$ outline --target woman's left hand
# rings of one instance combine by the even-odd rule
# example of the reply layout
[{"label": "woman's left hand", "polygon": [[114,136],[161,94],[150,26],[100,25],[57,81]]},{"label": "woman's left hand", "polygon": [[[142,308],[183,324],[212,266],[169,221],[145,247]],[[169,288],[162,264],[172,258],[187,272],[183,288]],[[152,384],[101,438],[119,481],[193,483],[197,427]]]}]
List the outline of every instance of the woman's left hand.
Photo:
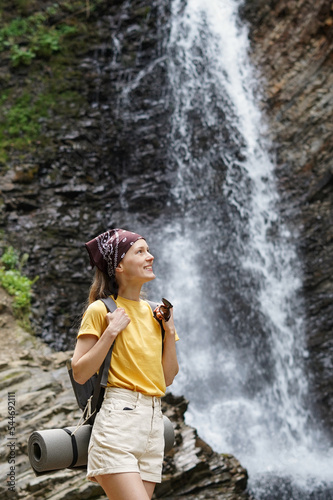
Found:
[{"label": "woman's left hand", "polygon": [[171,316],[172,310],[173,310],[173,306],[167,299],[163,298],[162,303],[157,306],[154,311],[154,316],[159,320],[164,322],[164,324],[168,322]]},{"label": "woman's left hand", "polygon": [[166,333],[175,334],[175,329],[173,312],[173,308],[171,308],[169,317],[167,321],[163,318],[162,319],[162,324],[164,329]]}]

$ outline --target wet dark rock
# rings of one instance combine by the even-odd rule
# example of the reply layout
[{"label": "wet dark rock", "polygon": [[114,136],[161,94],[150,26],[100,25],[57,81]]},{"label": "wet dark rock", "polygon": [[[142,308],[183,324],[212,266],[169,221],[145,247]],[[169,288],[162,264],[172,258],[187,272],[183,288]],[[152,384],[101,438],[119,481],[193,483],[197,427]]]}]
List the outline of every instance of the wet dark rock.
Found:
[{"label": "wet dark rock", "polygon": [[332,333],[333,329],[333,258],[333,189],[332,162],[333,144],[331,118],[333,114],[332,79],[333,19],[330,0],[319,0],[314,3],[306,0],[249,1],[245,2],[242,14],[249,20],[250,36],[252,43],[252,57],[262,81],[264,92],[263,108],[267,116],[277,165],[276,171],[278,178],[283,211],[290,227],[294,229],[299,258],[302,264],[305,325],[309,355],[307,366],[311,388],[310,400],[315,403],[319,419],[324,421],[328,429],[333,430],[333,365],[330,361],[333,357]]},{"label": "wet dark rock", "polygon": [[[103,2],[84,22],[87,27],[80,44],[73,39],[72,56],[64,69],[56,106],[49,111],[50,117],[41,119],[43,146],[38,145],[25,153],[23,162],[13,151],[8,163],[8,172],[3,175],[1,183],[1,220],[6,232],[6,243],[28,253],[30,257],[25,271],[31,276],[40,276],[35,287],[32,323],[38,334],[58,349],[72,347],[75,336],[75,319],[80,312],[86,297],[91,275],[82,244],[94,235],[113,225],[130,227],[138,217],[154,217],[165,208],[170,183],[166,148],[170,104],[167,94],[165,43],[168,37],[168,3],[153,2],[149,7],[142,0],[129,3]],[[52,84],[48,72],[53,76],[52,63],[56,63],[56,57],[33,84],[41,92]],[[80,98],[68,103],[61,97],[74,90],[79,91]],[[11,72],[11,85],[19,84],[21,76],[17,70]],[[32,66],[28,69],[31,74],[41,68]]]}]

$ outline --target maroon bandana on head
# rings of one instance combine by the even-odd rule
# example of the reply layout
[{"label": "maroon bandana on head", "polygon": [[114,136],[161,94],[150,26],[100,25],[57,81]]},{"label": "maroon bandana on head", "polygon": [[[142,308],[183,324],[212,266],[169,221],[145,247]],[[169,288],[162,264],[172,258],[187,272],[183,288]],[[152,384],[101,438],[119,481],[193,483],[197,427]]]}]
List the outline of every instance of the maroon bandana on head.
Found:
[{"label": "maroon bandana on head", "polygon": [[136,241],[140,239],[144,239],[143,237],[136,233],[121,229],[111,229],[93,239],[85,244],[85,246],[89,254],[92,267],[96,266],[99,269],[110,276],[110,277],[115,276],[116,268],[127,252]]}]

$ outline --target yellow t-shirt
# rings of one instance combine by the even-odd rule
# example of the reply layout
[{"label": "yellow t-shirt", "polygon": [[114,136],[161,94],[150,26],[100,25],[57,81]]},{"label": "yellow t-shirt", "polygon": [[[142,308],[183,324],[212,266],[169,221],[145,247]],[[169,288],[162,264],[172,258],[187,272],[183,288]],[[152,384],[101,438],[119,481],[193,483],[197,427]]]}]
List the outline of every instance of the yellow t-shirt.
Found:
[{"label": "yellow t-shirt", "polygon": [[[166,388],[162,364],[162,337],[160,324],[154,319],[150,305],[145,300],[135,301],[118,296],[116,301],[117,307],[124,308],[131,321],[127,327],[117,336],[113,350],[108,378],[108,386],[119,387],[140,392],[147,395],[160,397],[164,395]],[[83,317],[78,337],[87,334],[96,335],[99,339],[107,326],[106,316],[107,312],[106,307],[102,301],[98,300],[89,305]]]}]

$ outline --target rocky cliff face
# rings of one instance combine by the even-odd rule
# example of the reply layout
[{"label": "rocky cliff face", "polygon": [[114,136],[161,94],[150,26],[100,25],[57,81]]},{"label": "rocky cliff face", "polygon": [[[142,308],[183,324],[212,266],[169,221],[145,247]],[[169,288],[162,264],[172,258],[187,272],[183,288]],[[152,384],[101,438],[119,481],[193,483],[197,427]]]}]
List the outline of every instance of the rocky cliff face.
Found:
[{"label": "rocky cliff face", "polygon": [[[0,81],[8,96],[3,105],[4,117],[5,153],[1,171],[1,227],[5,230],[7,243],[30,254],[28,266],[29,274],[40,276],[35,291],[33,324],[38,334],[58,349],[72,346],[76,329],[72,318],[79,317],[86,297],[91,274],[83,246],[91,237],[115,225],[138,229],[137,219],[142,225],[165,207],[170,175],[167,169],[166,145],[170,104],[165,73],[165,44],[168,37],[168,24],[169,3],[154,1],[149,4],[142,0],[130,2],[115,1],[91,2],[88,17],[85,0],[74,3],[70,8],[66,2],[59,2],[60,7],[49,19],[49,23],[56,25],[66,21],[75,26],[76,34],[63,39],[63,51],[54,53],[46,63],[36,59],[28,66],[13,67],[9,51],[2,52]],[[11,137],[10,107],[15,105],[22,114],[22,97],[28,94],[30,114],[41,101],[48,106],[43,117],[36,117],[40,133],[19,150],[18,136]],[[39,8],[39,1],[25,7],[24,16],[33,15]],[[9,2],[3,16],[9,20],[19,13],[10,9]],[[70,333],[66,341],[64,332]]]},{"label": "rocky cliff face", "polygon": [[262,104],[268,120],[269,133],[274,147],[272,154],[276,159],[276,170],[282,202],[282,209],[290,226],[294,228],[297,239],[296,243],[302,268],[306,323],[306,335],[309,354],[307,365],[311,389],[311,404],[315,403],[319,418],[325,421],[328,428],[333,429],[333,338],[333,286],[332,282],[333,264],[333,176],[332,163],[333,141],[332,131],[333,95],[332,51],[333,47],[333,16],[332,3],[327,0],[310,1],[304,0],[274,0],[270,1],[248,0],[242,10],[243,15],[249,22],[253,61],[258,68],[264,91]]},{"label": "rocky cliff face", "polygon": [[[5,0],[1,11],[4,24],[18,16],[29,18],[41,10],[48,15],[45,23],[52,27],[65,24],[77,31],[64,37],[61,47],[51,53],[39,53],[26,64],[17,65],[7,45],[1,52],[0,83],[2,92],[0,125],[4,140],[0,158],[1,191],[0,222],[2,233],[1,245],[10,244],[30,256],[26,269],[30,277],[39,276],[34,292],[33,325],[39,335],[57,349],[69,349],[73,344],[76,330],[74,318],[79,318],[91,277],[82,243],[114,224],[138,228],[151,221],[163,210],[167,210],[168,193],[174,169],[165,154],[172,104],[166,72],[166,43],[169,32],[170,2],[135,0],[131,2],[105,0],[65,2],[40,1],[15,3]],[[307,361],[312,390],[311,395],[322,419],[333,429],[332,345],[332,171],[330,163],[332,148],[331,120],[332,110],[332,13],[329,1],[281,0],[247,0],[241,14],[249,21],[254,61],[263,80],[262,102],[272,140],[284,215],[298,235],[297,244],[304,277],[304,294],[309,357]],[[14,41],[26,57],[30,50],[24,37]]]}]

